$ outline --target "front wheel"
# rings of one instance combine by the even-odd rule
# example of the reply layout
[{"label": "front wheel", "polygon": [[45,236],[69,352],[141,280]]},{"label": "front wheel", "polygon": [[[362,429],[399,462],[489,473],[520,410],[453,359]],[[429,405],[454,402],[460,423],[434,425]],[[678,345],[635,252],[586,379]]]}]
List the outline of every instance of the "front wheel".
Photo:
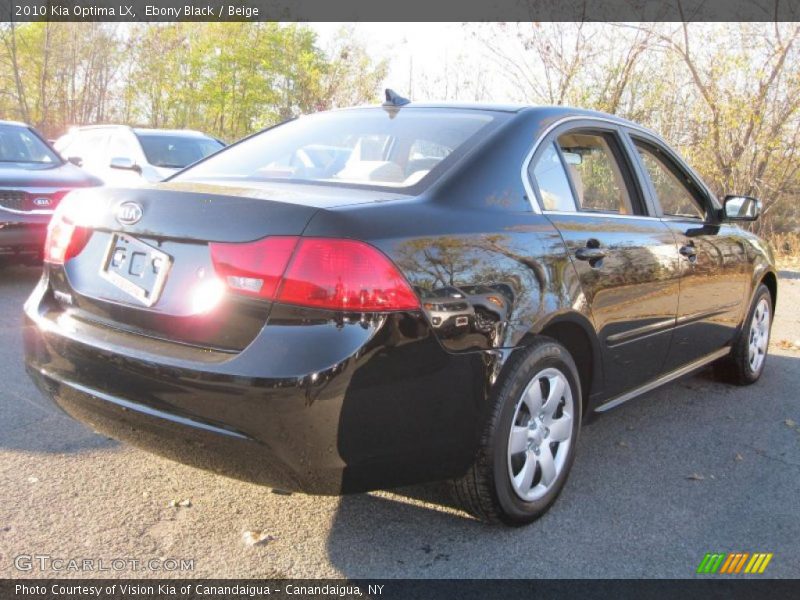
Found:
[{"label": "front wheel", "polygon": [[463,508],[482,520],[517,525],[530,523],[546,512],[556,499],[564,485],[573,461],[581,421],[581,394],[577,369],[568,351],[552,339],[541,337],[512,360],[496,395],[493,409],[481,440],[478,456],[466,475],[452,484],[455,498]]},{"label": "front wheel", "polygon": [[763,372],[768,351],[773,309],[771,294],[766,286],[761,284],[758,288],[754,297],[753,303],[738,335],[732,346],[731,354],[718,364],[718,373],[725,379],[737,385],[748,385],[757,381]]}]

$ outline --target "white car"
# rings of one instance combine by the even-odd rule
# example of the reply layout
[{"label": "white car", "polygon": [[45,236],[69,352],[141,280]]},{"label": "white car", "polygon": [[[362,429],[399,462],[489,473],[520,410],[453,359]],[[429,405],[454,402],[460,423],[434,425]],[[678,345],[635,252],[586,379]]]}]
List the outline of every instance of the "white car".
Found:
[{"label": "white car", "polygon": [[103,125],[99,126],[72,127],[68,133],[56,140],[54,147],[63,157],[101,179],[107,185],[129,187],[158,182],[187,166],[225,147],[222,142],[200,132],[189,130],[170,130],[135,128],[119,125]]}]

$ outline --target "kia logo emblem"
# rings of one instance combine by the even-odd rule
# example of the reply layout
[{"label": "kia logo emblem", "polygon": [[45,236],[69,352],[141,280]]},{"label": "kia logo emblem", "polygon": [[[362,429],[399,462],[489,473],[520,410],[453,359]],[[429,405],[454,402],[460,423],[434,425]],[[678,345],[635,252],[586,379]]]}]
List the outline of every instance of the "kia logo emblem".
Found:
[{"label": "kia logo emblem", "polygon": [[34,199],[33,200],[33,204],[40,207],[50,206],[51,202],[52,201],[48,198],[44,197],[38,197]]},{"label": "kia logo emblem", "polygon": [[143,209],[137,202],[124,202],[117,207],[116,212],[116,220],[123,225],[132,225],[140,221],[143,215]]}]

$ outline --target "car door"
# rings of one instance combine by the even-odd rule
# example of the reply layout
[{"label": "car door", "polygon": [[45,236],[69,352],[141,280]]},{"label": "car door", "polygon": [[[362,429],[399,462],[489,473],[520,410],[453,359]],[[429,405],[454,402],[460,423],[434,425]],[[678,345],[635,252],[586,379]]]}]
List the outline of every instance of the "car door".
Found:
[{"label": "car door", "polygon": [[674,239],[669,228],[652,214],[634,172],[629,143],[617,127],[605,122],[588,120],[571,123],[556,129],[543,140],[529,166],[529,175],[536,183],[535,188],[542,211],[558,229],[569,252],[592,316],[602,349],[605,391],[610,396],[632,389],[656,377],[661,371],[668,352],[678,304],[680,265]]},{"label": "car door", "polygon": [[676,326],[672,344],[665,366],[668,371],[706,356],[723,347],[731,341],[743,316],[744,300],[749,280],[746,248],[736,226],[719,223],[714,204],[704,186],[668,147],[656,139],[632,131],[631,139],[640,161],[648,190],[653,197],[653,204],[667,227],[672,231],[681,257],[681,284]]}]

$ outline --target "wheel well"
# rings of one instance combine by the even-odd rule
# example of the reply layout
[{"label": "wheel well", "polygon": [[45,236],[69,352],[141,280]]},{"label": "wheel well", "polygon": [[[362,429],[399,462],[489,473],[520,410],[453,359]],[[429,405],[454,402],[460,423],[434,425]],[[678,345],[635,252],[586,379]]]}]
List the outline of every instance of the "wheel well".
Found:
[{"label": "wheel well", "polygon": [[769,290],[771,294],[772,306],[774,312],[777,300],[777,280],[775,274],[771,272],[769,272],[763,277],[762,282]]},{"label": "wheel well", "polygon": [[540,333],[554,339],[564,346],[569,352],[575,363],[580,377],[583,409],[585,415],[589,396],[592,388],[595,367],[593,347],[590,337],[581,326],[572,322],[562,321],[548,325]]}]

